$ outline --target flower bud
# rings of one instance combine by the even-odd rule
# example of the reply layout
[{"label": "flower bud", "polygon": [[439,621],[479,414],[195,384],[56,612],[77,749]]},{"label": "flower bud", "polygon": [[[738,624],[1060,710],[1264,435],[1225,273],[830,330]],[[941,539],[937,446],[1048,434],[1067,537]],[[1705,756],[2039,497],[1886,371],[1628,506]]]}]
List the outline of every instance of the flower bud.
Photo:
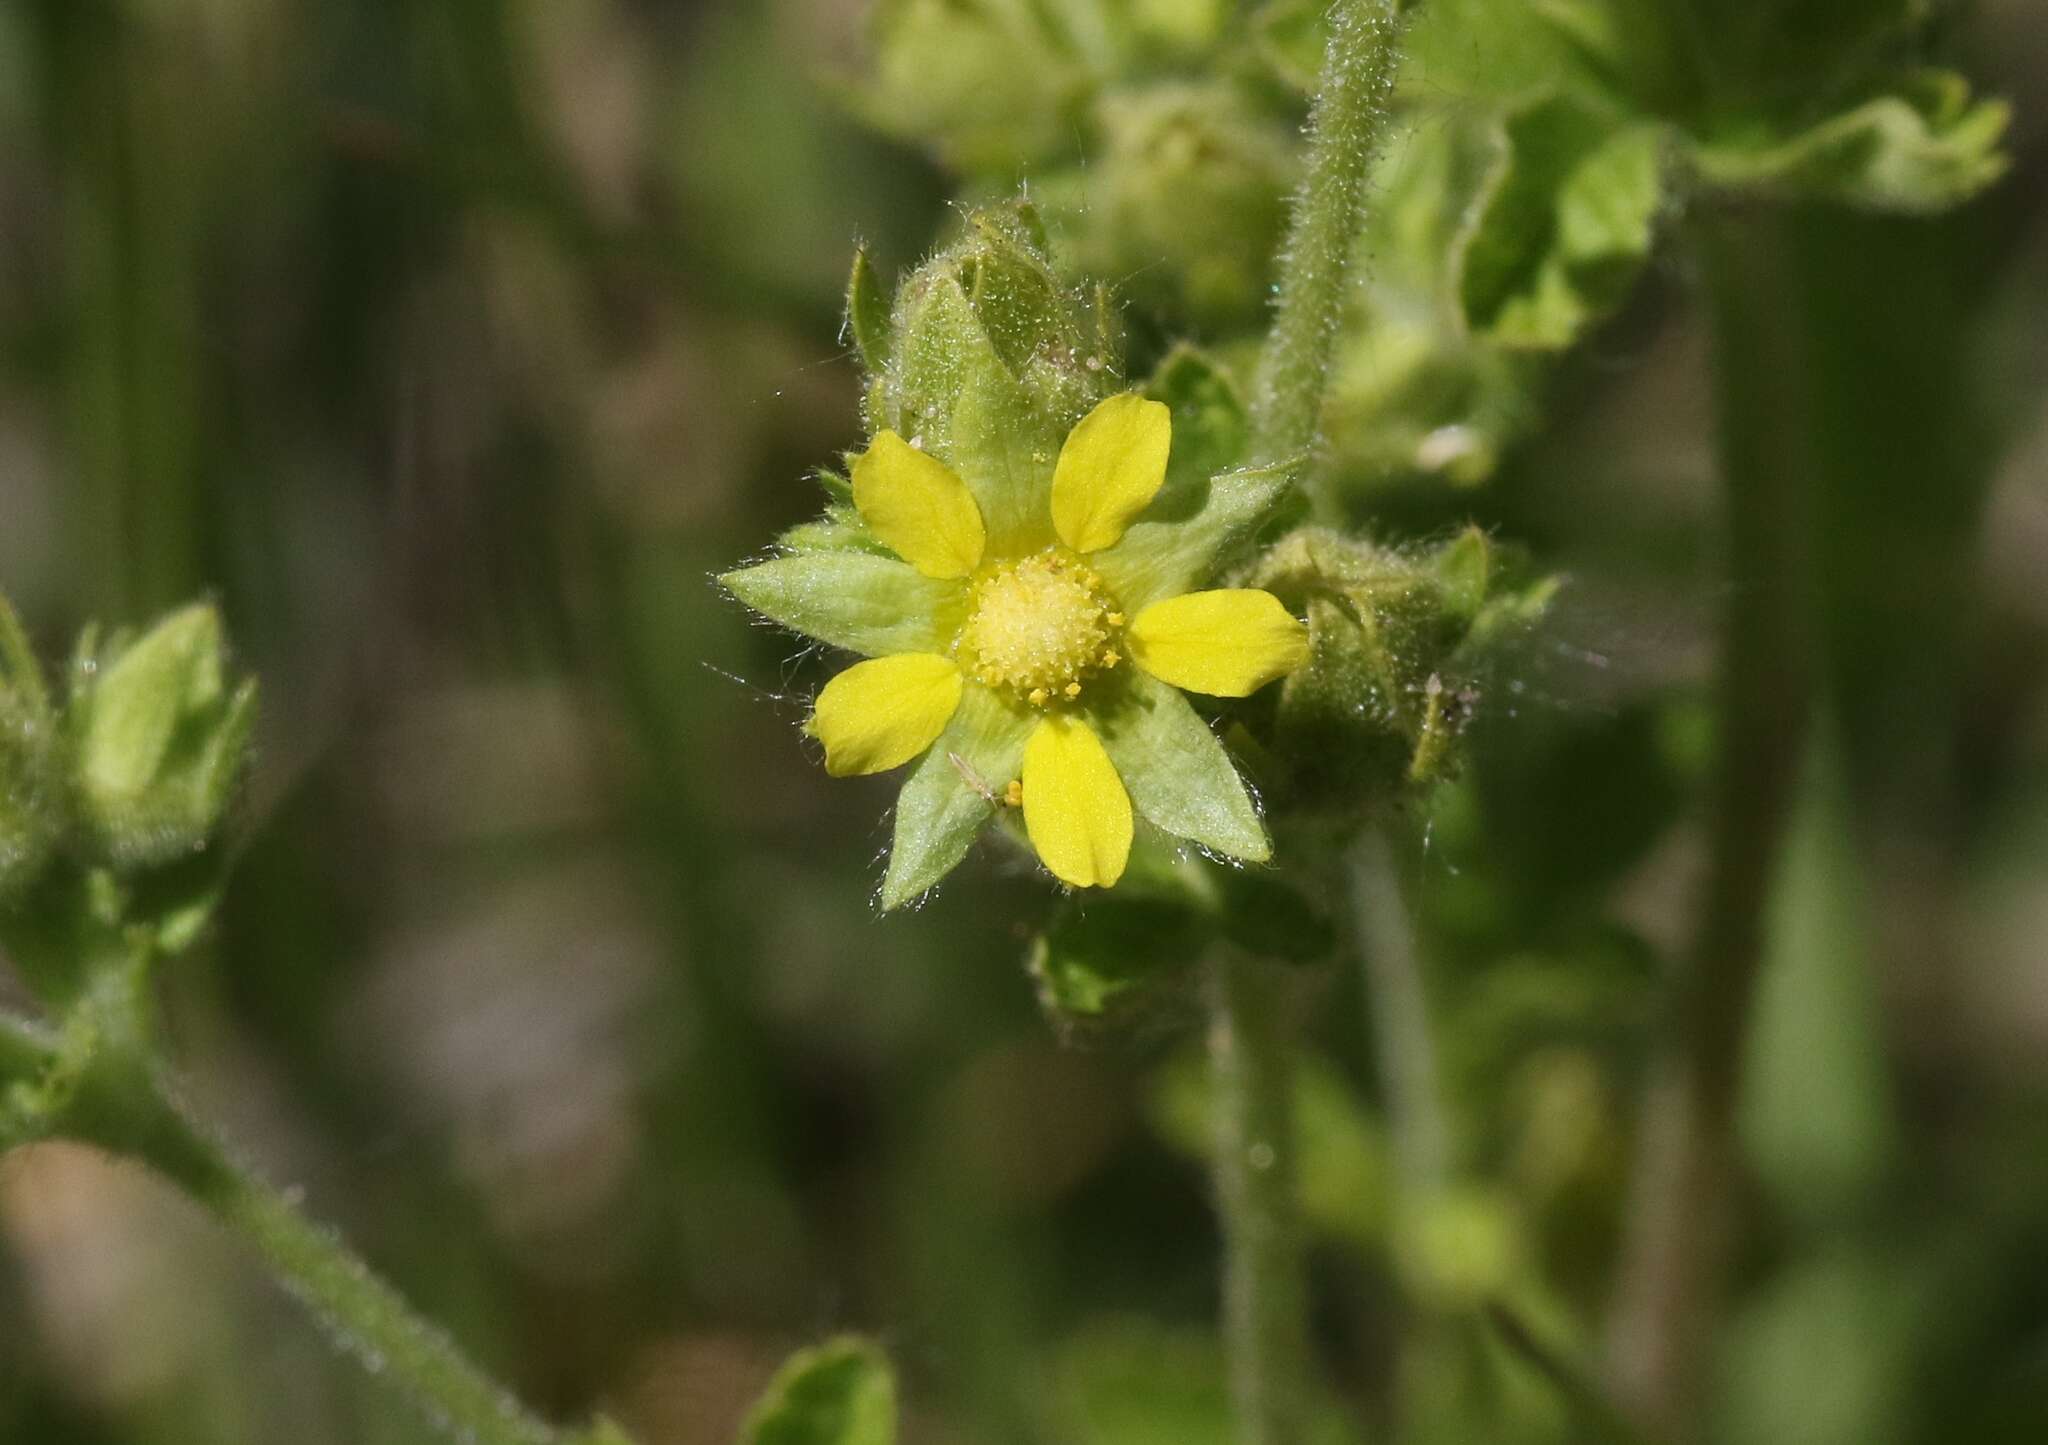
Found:
[{"label": "flower bud", "polygon": [[1231,86],[1174,84],[1104,96],[1097,109],[1104,145],[1086,170],[1047,190],[1059,212],[1063,245],[1071,245],[1073,270],[1124,278],[1119,290],[1141,307],[1215,336],[1258,324],[1268,303],[1271,260],[1281,238],[1296,163],[1291,134],[1279,121],[1253,111]]},{"label": "flower bud", "polygon": [[135,869],[161,864],[204,847],[227,807],[245,763],[255,714],[254,681],[228,688],[220,617],[211,605],[195,605],[169,615],[138,639],[95,656],[90,634],[82,645],[68,721],[74,749],[74,793],[88,843],[115,869]]},{"label": "flower bud", "polygon": [[869,432],[891,429],[964,475],[1026,478],[1049,471],[1069,428],[1115,387],[1122,351],[1110,311],[1099,298],[1086,299],[1063,286],[1047,261],[1036,214],[1026,205],[975,210],[965,217],[965,234],[904,279],[897,293],[886,336],[862,349],[883,359],[872,375],[867,400]]},{"label": "flower bud", "polygon": [[1311,662],[1284,683],[1273,720],[1271,753],[1287,762],[1287,776],[1277,781],[1275,804],[1343,815],[1449,773],[1457,766],[1455,743],[1481,697],[1470,677],[1472,653],[1511,626],[1525,626],[1539,615],[1553,588],[1548,580],[1525,586],[1504,584],[1496,547],[1475,528],[1430,553],[1397,552],[1323,529],[1303,527],[1274,546],[1258,564],[1253,580],[1308,616]]}]

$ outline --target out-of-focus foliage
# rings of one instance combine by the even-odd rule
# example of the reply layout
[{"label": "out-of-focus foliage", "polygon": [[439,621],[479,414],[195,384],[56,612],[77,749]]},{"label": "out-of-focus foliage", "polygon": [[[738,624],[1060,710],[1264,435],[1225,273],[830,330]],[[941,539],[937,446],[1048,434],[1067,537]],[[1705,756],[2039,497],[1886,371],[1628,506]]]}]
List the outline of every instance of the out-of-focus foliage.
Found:
[{"label": "out-of-focus foliage", "polygon": [[897,1409],[893,1373],[882,1354],[865,1340],[845,1339],[801,1351],[782,1366],[745,1423],[742,1439],[749,1445],[893,1445],[897,1437]]}]

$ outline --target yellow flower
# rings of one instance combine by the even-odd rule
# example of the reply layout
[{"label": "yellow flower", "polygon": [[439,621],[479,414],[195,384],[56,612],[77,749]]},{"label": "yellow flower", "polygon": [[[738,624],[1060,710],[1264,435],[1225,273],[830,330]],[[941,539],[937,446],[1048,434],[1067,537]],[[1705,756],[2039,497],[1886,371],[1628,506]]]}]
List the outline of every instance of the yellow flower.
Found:
[{"label": "yellow flower", "polygon": [[[1306,629],[1272,594],[1254,589],[1188,590],[1190,572],[1210,559],[1230,506],[1211,504],[1193,518],[1141,520],[1166,478],[1172,426],[1167,406],[1126,392],[1099,403],[1066,437],[1049,479],[980,479],[982,493],[1007,499],[1034,490],[1039,503],[988,513],[968,480],[889,429],[852,462],[851,501],[866,532],[894,558],[870,551],[799,555],[727,576],[733,592],[780,621],[874,655],[835,676],[819,695],[810,724],[834,777],[878,772],[925,757],[906,788],[903,808],[924,807],[944,836],[939,874],[965,849],[954,816],[1020,805],[1028,841],[1055,877],[1074,887],[1110,887],[1123,874],[1138,818],[1215,851],[1258,862],[1270,852],[1257,812],[1214,736],[1174,690],[1241,698],[1303,665],[1309,653]],[[930,873],[893,860],[886,904]],[[946,734],[958,747],[934,748]]]}]

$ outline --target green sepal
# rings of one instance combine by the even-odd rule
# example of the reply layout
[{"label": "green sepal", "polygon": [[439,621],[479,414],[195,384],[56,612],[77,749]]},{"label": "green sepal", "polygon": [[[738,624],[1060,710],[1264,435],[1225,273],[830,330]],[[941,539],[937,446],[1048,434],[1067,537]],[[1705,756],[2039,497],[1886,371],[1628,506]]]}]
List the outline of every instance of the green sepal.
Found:
[{"label": "green sepal", "polygon": [[893,1445],[897,1437],[896,1387],[893,1370],[879,1348],[865,1339],[848,1336],[797,1352],[781,1366],[761,1399],[749,1413],[741,1431],[742,1445]]},{"label": "green sepal", "polygon": [[1551,95],[1511,113],[1500,123],[1498,163],[1477,216],[1460,245],[1459,297],[1468,327],[1506,346],[1542,350],[1564,348],[1624,298],[1649,255],[1660,197],[1661,127],[1621,122],[1570,97]]},{"label": "green sepal", "polygon": [[1400,553],[1326,530],[1304,527],[1268,550],[1251,578],[1308,618],[1311,659],[1281,685],[1270,720],[1269,757],[1288,761],[1274,780],[1275,802],[1288,810],[1355,819],[1359,806],[1397,796],[1410,785],[1434,781],[1456,770],[1457,744],[1483,694],[1470,680],[1479,651],[1536,621],[1555,589],[1551,579],[1520,580],[1484,533],[1472,528],[1430,553]]},{"label": "green sepal", "polygon": [[828,504],[818,519],[792,527],[777,539],[777,545],[787,552],[859,552],[895,560],[895,554],[875,536],[853,506],[835,503]]},{"label": "green sepal", "polygon": [[966,603],[966,589],[959,580],[928,578],[900,560],[863,551],[821,549],[796,552],[722,575],[718,580],[736,599],[777,623],[822,642],[874,658],[905,652],[941,652],[960,623]]},{"label": "green sepal", "polygon": [[992,553],[1018,553],[1050,544],[1049,483],[1060,447],[1072,425],[1115,386],[1119,360],[1103,316],[1060,281],[1036,243],[1036,218],[1027,207],[1008,206],[969,212],[963,237],[913,272],[898,289],[892,320],[894,340],[888,363],[872,378],[865,403],[870,431],[892,428],[959,473],[980,505]]},{"label": "green sepal", "polygon": [[1250,862],[1262,862],[1271,856],[1271,845],[1256,807],[1221,742],[1177,690],[1134,669],[1109,703],[1089,715],[1138,812],[1161,830],[1219,854]]},{"label": "green sepal", "polygon": [[888,301],[876,276],[867,249],[863,246],[856,249],[847,289],[846,314],[848,329],[861,356],[864,367],[871,373],[882,368],[887,362],[891,341]]},{"label": "green sepal", "polygon": [[826,494],[828,511],[844,510],[853,512],[854,520],[859,520],[855,506],[851,481],[848,477],[828,467],[819,467],[812,470],[811,477]]},{"label": "green sepal", "polygon": [[2007,172],[2010,159],[1999,147],[2010,120],[2010,105],[2002,99],[1973,99],[1966,78],[1946,70],[1922,70],[1903,77],[1891,89],[1788,138],[1765,142],[1703,140],[1692,146],[1691,161],[1702,180],[1719,189],[1836,202],[1875,210],[1922,214],[1938,212],[1975,196]]},{"label": "green sepal", "polygon": [[1228,472],[1183,488],[1164,489],[1116,545],[1091,557],[1092,564],[1131,615],[1150,603],[1210,585],[1267,523],[1277,520],[1290,500],[1299,498],[1292,485],[1300,463],[1291,460]]},{"label": "green sepal", "polygon": [[256,691],[253,679],[229,689],[219,613],[203,603],[172,613],[132,643],[120,635],[101,653],[90,629],[81,643],[66,720],[73,755],[75,808],[90,847],[115,869],[130,870],[171,862],[203,846],[225,812],[244,769],[256,714]]},{"label": "green sepal", "polygon": [[961,704],[943,734],[913,767],[898,798],[892,844],[879,901],[886,911],[915,900],[940,882],[965,856],[982,829],[996,813],[1008,782],[1018,777],[1023,747],[1035,719],[1006,703],[991,690],[970,682],[963,690]]}]

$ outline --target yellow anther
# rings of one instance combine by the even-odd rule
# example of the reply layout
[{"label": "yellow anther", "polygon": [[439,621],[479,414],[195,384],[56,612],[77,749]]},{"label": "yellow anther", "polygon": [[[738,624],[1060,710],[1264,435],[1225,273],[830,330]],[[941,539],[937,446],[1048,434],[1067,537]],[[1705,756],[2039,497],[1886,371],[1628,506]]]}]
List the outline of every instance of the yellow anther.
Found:
[{"label": "yellow anther", "polygon": [[1021,780],[1013,779],[1007,784],[1003,796],[1004,805],[1015,808],[1021,807],[1023,799]]},{"label": "yellow anther", "polygon": [[955,653],[962,667],[985,686],[1013,689],[1015,695],[1041,707],[1062,696],[1077,698],[1082,681],[1092,672],[1120,661],[1111,645],[1123,620],[1092,569],[1058,548],[988,565],[974,579],[967,618],[958,635]]}]

